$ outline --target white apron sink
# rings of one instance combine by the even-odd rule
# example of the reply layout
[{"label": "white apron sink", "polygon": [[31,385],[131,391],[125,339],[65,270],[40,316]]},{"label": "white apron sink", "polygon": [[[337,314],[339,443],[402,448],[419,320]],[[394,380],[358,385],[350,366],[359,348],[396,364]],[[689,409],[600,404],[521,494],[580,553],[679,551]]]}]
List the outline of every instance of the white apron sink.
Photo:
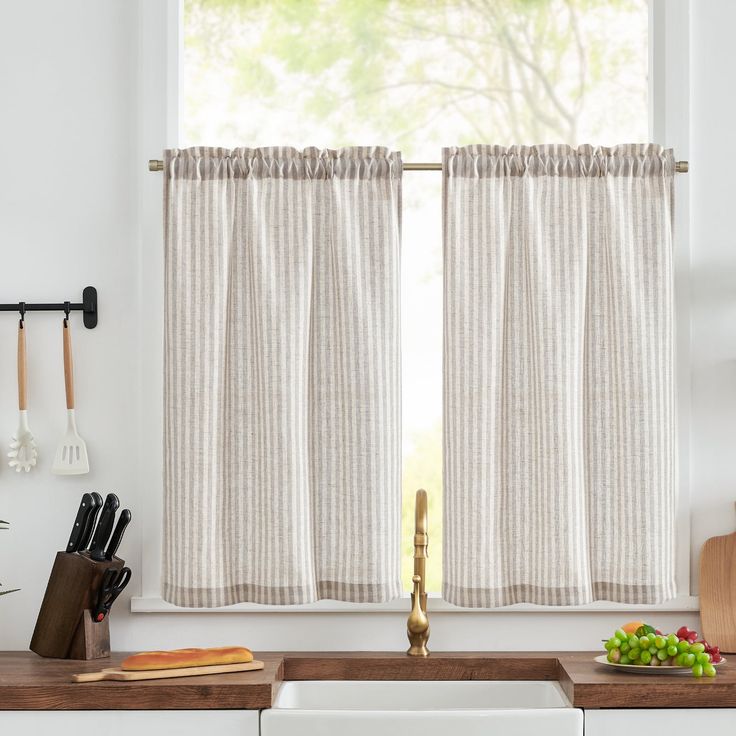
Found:
[{"label": "white apron sink", "polygon": [[262,711],[260,736],[410,736],[415,733],[424,736],[466,736],[583,736],[583,711],[572,708],[557,682],[535,681],[295,681],[283,683],[271,709]]}]

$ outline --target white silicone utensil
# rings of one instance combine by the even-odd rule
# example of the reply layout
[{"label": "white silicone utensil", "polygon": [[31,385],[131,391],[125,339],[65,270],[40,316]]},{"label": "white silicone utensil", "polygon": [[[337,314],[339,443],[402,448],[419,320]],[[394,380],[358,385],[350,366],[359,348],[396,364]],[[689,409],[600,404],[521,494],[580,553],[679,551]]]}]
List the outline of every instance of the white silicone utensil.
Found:
[{"label": "white silicone utensil", "polygon": [[75,418],[73,368],[70,330],[68,319],[64,318],[63,323],[63,345],[65,386],[67,413],[67,431],[58,446],[52,468],[53,474],[68,475],[84,474],[89,472],[89,465],[86,444],[77,431]]},{"label": "white silicone utensil", "polygon": [[20,319],[18,329],[17,357],[18,383],[19,423],[10,445],[10,450],[8,454],[10,466],[15,468],[16,472],[29,472],[37,463],[37,450],[35,441],[28,424],[27,407],[26,366],[26,348],[24,320]]}]

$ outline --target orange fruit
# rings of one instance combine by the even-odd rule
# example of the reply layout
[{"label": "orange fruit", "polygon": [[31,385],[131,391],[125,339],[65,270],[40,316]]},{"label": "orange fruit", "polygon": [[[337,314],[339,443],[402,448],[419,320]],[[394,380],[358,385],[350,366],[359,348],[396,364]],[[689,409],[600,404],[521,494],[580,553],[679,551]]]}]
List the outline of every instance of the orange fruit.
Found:
[{"label": "orange fruit", "polygon": [[624,624],[621,628],[627,635],[634,634],[639,627],[640,627],[646,624],[641,621],[635,621]]}]

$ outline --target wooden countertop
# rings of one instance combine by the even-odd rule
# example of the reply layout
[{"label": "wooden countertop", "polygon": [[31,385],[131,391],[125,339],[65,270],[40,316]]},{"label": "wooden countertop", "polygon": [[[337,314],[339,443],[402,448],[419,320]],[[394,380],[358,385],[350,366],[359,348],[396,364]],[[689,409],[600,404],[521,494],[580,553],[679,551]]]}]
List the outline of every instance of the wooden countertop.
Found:
[{"label": "wooden countertop", "polygon": [[128,682],[71,683],[71,674],[116,666],[126,654],[117,653],[106,659],[85,662],[45,659],[29,652],[0,652],[0,710],[197,709],[260,709],[270,707],[282,680],[344,679],[369,680],[558,680],[574,707],[593,709],[602,708],[736,707],[736,660],[719,667],[717,678],[697,680],[687,675],[634,675],[619,671],[610,671],[591,660],[596,653],[522,652],[435,652],[427,659],[410,658],[399,652],[257,653],[256,657],[267,664],[262,671],[185,678]]}]

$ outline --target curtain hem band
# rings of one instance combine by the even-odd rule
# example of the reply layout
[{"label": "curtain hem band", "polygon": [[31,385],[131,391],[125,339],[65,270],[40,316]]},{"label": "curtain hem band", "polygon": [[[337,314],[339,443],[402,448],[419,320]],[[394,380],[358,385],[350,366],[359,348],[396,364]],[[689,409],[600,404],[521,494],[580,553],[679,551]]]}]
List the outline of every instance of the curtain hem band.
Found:
[{"label": "curtain hem band", "polygon": [[358,584],[334,581],[319,581],[316,586],[272,587],[245,583],[223,588],[194,588],[182,587],[167,583],[162,584],[162,598],[167,602],[180,607],[199,608],[210,608],[227,606],[239,603],[252,603],[270,605],[294,605],[312,603],[322,599],[327,599],[358,603],[380,603],[400,597],[402,590],[399,580],[389,584]]},{"label": "curtain hem band", "polygon": [[599,600],[636,605],[645,604],[658,604],[674,598],[677,594],[675,581],[658,585],[629,585],[606,582],[595,582],[589,587],[546,587],[523,584],[492,589],[470,588],[448,584],[443,584],[443,599],[452,604],[466,608],[497,608],[522,603],[552,606],[569,606],[586,605]]}]

